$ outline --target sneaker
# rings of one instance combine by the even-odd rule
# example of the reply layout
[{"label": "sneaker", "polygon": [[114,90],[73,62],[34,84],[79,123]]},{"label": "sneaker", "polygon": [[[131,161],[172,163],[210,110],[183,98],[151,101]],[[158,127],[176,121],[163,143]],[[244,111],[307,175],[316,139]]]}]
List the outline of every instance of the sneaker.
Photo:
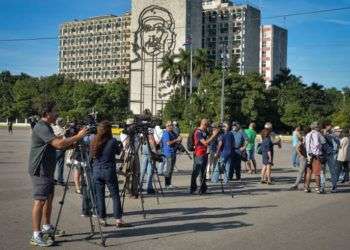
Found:
[{"label": "sneaker", "polygon": [[53,237],[54,231],[56,232],[55,233],[54,237],[55,236],[56,237],[61,237],[65,235],[65,231],[63,230],[57,229],[56,231],[53,229],[55,228],[51,225],[49,229],[47,230],[46,231],[43,227],[42,230],[42,234],[45,235],[50,236],[48,237]]},{"label": "sneaker", "polygon": [[305,188],[304,191],[306,193],[310,193],[311,191],[311,189],[309,188]]},{"label": "sneaker", "polygon": [[331,191],[331,193],[337,193],[337,191],[338,193],[337,188],[332,188]]},{"label": "sneaker", "polygon": [[32,236],[31,240],[30,241],[30,245],[35,246],[45,247],[49,247],[53,245],[54,242],[50,239],[44,239],[42,234],[41,234],[37,237]]}]

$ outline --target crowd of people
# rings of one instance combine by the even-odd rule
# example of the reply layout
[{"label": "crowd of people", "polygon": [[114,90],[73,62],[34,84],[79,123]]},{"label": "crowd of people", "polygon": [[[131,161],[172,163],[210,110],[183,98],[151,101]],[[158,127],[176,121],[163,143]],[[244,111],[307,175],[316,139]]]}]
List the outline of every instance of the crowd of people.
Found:
[{"label": "crowd of people", "polygon": [[337,192],[337,186],[338,182],[349,182],[349,167],[350,157],[349,134],[349,129],[342,129],[338,126],[334,127],[329,123],[327,123],[322,126],[317,122],[313,122],[310,127],[302,131],[300,127],[298,127],[294,130],[292,138],[293,144],[292,165],[299,168],[299,170],[296,181],[290,189],[297,189],[304,176],[304,188],[305,192],[311,192],[310,186],[311,176],[315,175],[316,186],[315,191],[318,193],[324,193],[326,185],[326,174],[328,169],[331,179],[331,193]]},{"label": "crowd of people", "polygon": [[[138,144],[135,148],[140,149],[140,165],[133,170],[133,177],[137,186],[136,192],[145,192],[151,195],[157,192],[153,180],[155,175],[163,176],[166,190],[176,189],[172,179],[177,157],[177,153],[183,142],[178,125],[176,121],[167,121],[164,128],[159,124],[154,128],[149,128],[146,133],[131,141],[129,135],[121,133],[120,137],[121,143],[113,136],[111,122],[103,121],[98,124],[96,134],[88,134],[88,130],[83,127],[71,131],[64,128],[63,120],[58,117],[54,104],[48,103],[43,106],[41,118],[32,129],[32,140],[29,164],[29,174],[32,180],[33,188],[33,200],[32,220],[33,234],[30,244],[40,246],[49,246],[54,243],[43,235],[61,234],[61,230],[56,230],[51,223],[51,214],[55,183],[63,185],[66,183],[63,176],[64,165],[69,165],[74,168],[75,193],[83,195],[82,215],[86,217],[97,216],[102,226],[107,224],[106,217],[105,190],[107,186],[113,205],[113,216],[117,227],[131,226],[122,219],[123,213],[118,182],[116,155],[120,155],[122,149],[120,145],[124,145],[124,151],[132,143]],[[240,181],[242,177],[241,170],[243,165],[248,174],[257,174],[256,154],[261,154],[262,166],[260,183],[269,185],[273,184],[272,174],[274,163],[274,146],[282,147],[281,137],[275,134],[271,123],[267,122],[260,133],[261,139],[257,139],[256,123],[251,123],[247,129],[242,129],[239,122],[225,122],[221,124],[211,123],[206,119],[202,119],[190,134],[187,140],[187,150],[193,154],[193,166],[189,186],[189,194],[197,193],[204,194],[208,192],[207,181],[228,183],[233,179]],[[302,132],[301,127],[296,128],[292,136],[292,165],[299,168],[297,179],[291,189],[298,189],[299,184],[304,180],[304,186],[305,192],[311,192],[310,186],[311,176],[315,177],[316,185],[315,192],[320,193],[325,192],[326,182],[326,168],[330,171],[332,185],[331,192],[337,192],[337,182],[349,182],[349,164],[350,160],[349,131],[327,124],[323,128],[315,121],[309,129]],[[95,195],[96,211],[92,211],[91,203],[88,199],[83,170],[87,160],[82,158],[82,153],[75,143],[83,141],[87,149],[92,169],[92,187]],[[154,159],[154,152],[163,159],[157,163]]]}]

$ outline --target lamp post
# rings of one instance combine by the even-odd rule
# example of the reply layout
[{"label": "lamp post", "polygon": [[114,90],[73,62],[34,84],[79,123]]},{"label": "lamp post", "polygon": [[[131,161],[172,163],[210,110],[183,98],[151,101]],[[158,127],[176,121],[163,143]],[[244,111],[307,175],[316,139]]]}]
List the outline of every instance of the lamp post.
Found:
[{"label": "lamp post", "polygon": [[190,84],[189,82],[190,88],[190,96],[192,96],[193,88],[193,50],[192,39],[192,35],[188,35],[190,36],[188,38],[187,36],[186,43],[182,45],[186,46],[190,46]]},{"label": "lamp post", "polygon": [[228,65],[229,54],[228,54],[226,45],[223,45],[221,56],[222,64],[222,78],[221,95],[221,111],[220,120],[222,124],[224,121],[224,114],[225,96],[225,71]]}]

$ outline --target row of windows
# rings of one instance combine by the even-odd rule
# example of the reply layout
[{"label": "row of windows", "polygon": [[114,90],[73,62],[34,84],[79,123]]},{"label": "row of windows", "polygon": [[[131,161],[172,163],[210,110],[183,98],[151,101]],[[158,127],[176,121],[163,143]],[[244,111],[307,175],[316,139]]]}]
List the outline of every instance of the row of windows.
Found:
[{"label": "row of windows", "polygon": [[120,47],[108,47],[94,48],[76,49],[66,50],[62,50],[61,53],[62,56],[73,56],[77,55],[81,56],[85,55],[89,56],[90,55],[102,54],[117,53],[117,52],[122,53],[124,52],[125,53],[129,52],[130,47],[128,46],[122,46]]},{"label": "row of windows", "polygon": [[127,38],[130,37],[130,33],[124,33],[126,34],[110,35],[99,36],[89,37],[85,37],[66,39],[61,39],[61,43],[60,41],[61,46],[72,45],[87,45],[98,44],[116,42],[122,42],[123,38]]},{"label": "row of windows", "polygon": [[106,31],[118,28],[119,27],[125,27],[130,26],[130,20],[125,20],[123,23],[122,20],[110,20],[109,22],[105,23],[97,22],[99,23],[84,24],[80,26],[75,26],[69,27],[69,25],[64,26],[61,30],[61,33],[64,34],[80,33],[96,31]]}]

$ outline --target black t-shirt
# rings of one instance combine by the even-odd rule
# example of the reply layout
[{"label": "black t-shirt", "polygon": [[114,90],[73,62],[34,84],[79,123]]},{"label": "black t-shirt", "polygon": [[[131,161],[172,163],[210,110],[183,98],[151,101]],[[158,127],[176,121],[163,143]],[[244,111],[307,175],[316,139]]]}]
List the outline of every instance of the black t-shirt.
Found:
[{"label": "black t-shirt", "polygon": [[41,176],[53,178],[56,162],[56,152],[55,148],[50,145],[50,143],[55,137],[53,130],[50,125],[41,120],[34,126],[32,133],[31,146],[28,171],[30,176]]}]

